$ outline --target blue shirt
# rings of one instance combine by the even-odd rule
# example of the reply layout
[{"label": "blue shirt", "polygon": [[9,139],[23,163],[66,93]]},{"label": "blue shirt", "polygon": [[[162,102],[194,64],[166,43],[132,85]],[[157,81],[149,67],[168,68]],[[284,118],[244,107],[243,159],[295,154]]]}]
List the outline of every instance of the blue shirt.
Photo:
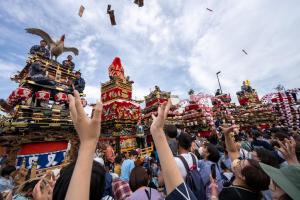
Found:
[{"label": "blue shirt", "polygon": [[217,164],[207,160],[200,160],[199,159],[198,164],[199,169],[204,185],[208,186],[206,188],[206,196],[209,197],[211,196],[211,192],[209,187],[210,183],[211,166],[212,164],[216,164],[216,181],[218,185],[218,189],[219,193],[223,188],[223,185],[222,180],[220,168]]},{"label": "blue shirt", "polygon": [[121,180],[125,181],[129,181],[130,174],[132,170],[135,166],[134,161],[130,159],[126,159],[122,164],[121,169],[121,177],[120,175]]},{"label": "blue shirt", "polygon": [[14,183],[12,177],[7,178],[9,179],[2,177],[0,177],[0,192],[2,192],[6,190],[12,190],[14,187]]}]

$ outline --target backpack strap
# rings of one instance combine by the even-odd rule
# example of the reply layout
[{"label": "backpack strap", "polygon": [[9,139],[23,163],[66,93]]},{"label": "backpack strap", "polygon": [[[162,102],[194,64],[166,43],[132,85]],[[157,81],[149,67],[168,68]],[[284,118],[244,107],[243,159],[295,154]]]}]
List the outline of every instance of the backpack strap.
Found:
[{"label": "backpack strap", "polygon": [[193,162],[193,170],[195,166],[197,170],[197,162],[195,156],[191,153],[189,154],[191,155]]},{"label": "backpack strap", "polygon": [[190,170],[190,169],[187,162],[183,156],[179,155],[178,157],[182,162],[187,172],[187,174]]},{"label": "backpack strap", "polygon": [[[151,200],[151,188],[149,188],[150,192],[149,193],[147,189],[145,189],[145,193],[146,193],[148,200]],[[149,194],[150,193],[150,194]]]}]

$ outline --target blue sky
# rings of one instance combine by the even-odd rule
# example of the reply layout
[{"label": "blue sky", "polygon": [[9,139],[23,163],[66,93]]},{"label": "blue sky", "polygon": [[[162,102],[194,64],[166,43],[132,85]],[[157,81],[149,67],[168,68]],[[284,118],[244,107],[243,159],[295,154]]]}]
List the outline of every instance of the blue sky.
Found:
[{"label": "blue sky", "polygon": [[[17,85],[10,81],[9,77],[25,65],[28,49],[39,42],[39,37],[25,33],[24,29],[29,27],[40,28],[47,31],[56,41],[62,34],[66,34],[65,46],[75,46],[79,48],[80,54],[74,59],[77,67],[82,71],[87,84],[86,91],[89,102],[93,102],[100,97],[100,83],[108,80],[108,74],[107,69],[114,57],[119,56],[122,60],[126,75],[130,76],[135,82],[133,91],[136,98],[141,99],[156,85],[183,98],[187,98],[187,91],[191,88],[198,92],[213,93],[218,86],[215,73],[221,69],[221,83],[224,91],[230,93],[235,99],[235,92],[240,89],[242,81],[248,79],[261,95],[274,91],[275,86],[281,83],[287,88],[299,87],[300,71],[300,56],[299,52],[300,44],[300,5],[298,0],[275,1],[271,0],[176,0],[145,0],[145,6],[140,8],[131,1],[127,0],[87,0],[83,1],[65,0],[0,0],[0,98],[6,98]],[[117,26],[112,27],[106,14],[107,4],[111,4],[116,16]],[[82,18],[77,15],[81,3],[86,9]],[[65,58],[67,54],[63,54],[58,60]],[[243,54],[242,49],[247,51],[248,55]],[[210,8],[214,12],[209,12],[205,8]]]}]

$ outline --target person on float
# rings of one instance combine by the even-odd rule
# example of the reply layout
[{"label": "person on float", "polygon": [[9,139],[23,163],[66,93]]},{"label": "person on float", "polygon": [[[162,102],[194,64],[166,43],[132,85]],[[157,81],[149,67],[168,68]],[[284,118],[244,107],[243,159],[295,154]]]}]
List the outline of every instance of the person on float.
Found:
[{"label": "person on float", "polygon": [[79,71],[78,70],[75,74],[76,79],[75,79],[74,83],[74,87],[79,93],[83,93],[83,92],[85,88],[85,81],[81,76],[81,72]]},{"label": "person on float", "polygon": [[68,69],[72,72],[74,70],[75,66],[74,62],[72,62],[73,57],[71,56],[73,55],[68,55],[66,60],[63,60],[62,64],[64,68],[65,67],[67,69]]},{"label": "person on float", "polygon": [[137,138],[136,136],[137,147],[143,149],[145,148],[145,139],[144,128],[141,122],[141,120],[139,120],[136,126],[137,134],[136,133]]},{"label": "person on float", "polygon": [[49,59],[50,57],[50,53],[48,49],[47,48],[47,42],[45,40],[41,40],[40,43],[40,45],[36,45],[32,46],[30,50],[30,54],[39,55],[43,57],[44,58]]}]

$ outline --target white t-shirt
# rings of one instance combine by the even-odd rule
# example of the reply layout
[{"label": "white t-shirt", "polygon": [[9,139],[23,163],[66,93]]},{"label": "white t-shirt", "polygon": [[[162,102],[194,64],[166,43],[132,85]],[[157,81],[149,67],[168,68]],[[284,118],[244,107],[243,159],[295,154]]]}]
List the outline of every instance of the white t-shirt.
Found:
[{"label": "white t-shirt", "polygon": [[[174,157],[175,160],[181,174],[184,180],[185,180],[187,173],[187,172],[185,168],[183,163],[180,158],[176,157]],[[191,153],[187,153],[183,154],[179,154],[184,157],[188,164],[188,165],[190,169],[193,165],[193,163],[192,155],[195,157],[196,161],[196,165],[198,163],[198,159],[197,158],[194,154],[191,155]],[[197,167],[198,169],[198,166]]]}]

